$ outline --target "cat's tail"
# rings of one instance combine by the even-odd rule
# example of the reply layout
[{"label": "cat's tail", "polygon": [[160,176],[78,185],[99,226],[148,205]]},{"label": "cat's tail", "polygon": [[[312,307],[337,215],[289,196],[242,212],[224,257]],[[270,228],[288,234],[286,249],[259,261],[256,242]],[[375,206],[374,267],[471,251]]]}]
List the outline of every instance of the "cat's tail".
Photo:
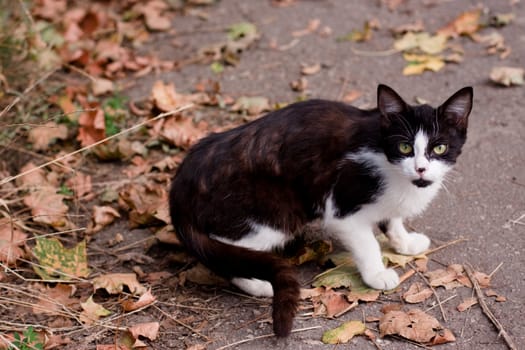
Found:
[{"label": "cat's tail", "polygon": [[225,277],[253,278],[271,282],[273,290],[273,330],[277,337],[287,337],[291,331],[299,300],[300,286],[295,276],[295,269],[288,261],[269,252],[257,251],[220,242],[211,238],[205,234],[197,232],[193,229],[183,230],[179,228],[177,232],[189,250],[198,257],[201,262],[218,274]]}]

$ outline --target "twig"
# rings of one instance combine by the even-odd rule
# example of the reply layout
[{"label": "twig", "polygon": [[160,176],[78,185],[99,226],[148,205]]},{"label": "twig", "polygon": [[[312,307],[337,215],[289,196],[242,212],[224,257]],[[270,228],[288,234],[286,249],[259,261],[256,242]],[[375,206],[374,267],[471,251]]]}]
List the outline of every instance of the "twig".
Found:
[{"label": "twig", "polygon": [[503,266],[503,262],[502,262],[488,275],[490,279],[491,278],[492,278],[493,275]]},{"label": "twig", "polygon": [[502,336],[506,343],[509,349],[514,350],[518,349],[513,340],[510,336],[506,331],[503,326],[494,315],[486,303],[482,292],[478,282],[473,274],[473,267],[468,263],[463,265],[470,280],[474,287],[477,296],[478,302],[484,314],[485,314],[498,330],[499,332],[498,336]]},{"label": "twig", "polygon": [[447,320],[443,307],[442,308],[442,303],[436,291],[425,276],[420,272],[419,272],[413,264],[409,262],[408,264],[423,280],[431,290],[434,295],[436,299],[442,315],[443,320],[446,322]]},{"label": "twig", "polygon": [[166,312],[155,305],[156,306],[152,306],[165,316],[171,320],[184,327],[188,329],[194,333],[198,335],[210,343],[211,339],[185,323],[179,320],[178,320]]},{"label": "twig", "polygon": [[465,242],[469,240],[467,239],[462,237],[453,241],[448,242],[442,245],[432,249],[430,249],[422,253],[422,254],[426,255],[431,254],[455,244]]},{"label": "twig", "polygon": [[[226,345],[218,348],[215,350],[222,350],[236,346],[242,344],[261,339],[274,337],[274,336],[273,332],[272,334],[268,334],[255,337],[246,339],[232,343]],[[292,330],[291,333],[295,333],[312,330],[322,328],[321,326],[312,326],[314,327],[310,327]]]},{"label": "twig", "polygon": [[[442,301],[441,304],[444,304],[449,301],[455,298],[456,296],[457,298],[457,294],[455,294],[451,296]],[[425,312],[427,312],[433,309],[439,305],[435,305],[425,310]]]},{"label": "twig", "polygon": [[39,166],[28,170],[17,175],[5,178],[0,182],[0,186],[12,181],[20,177],[24,176],[37,170],[47,166],[58,162],[64,159],[87,150],[97,146],[109,140],[120,136],[143,126],[147,124],[160,119],[171,115],[176,114],[184,110],[191,108],[194,105],[190,103],[184,106],[178,108],[174,110],[168,112],[162,113],[153,118],[133,126],[118,133],[96,142],[93,144],[84,147],[48,162],[45,163]]},{"label": "twig", "polygon": [[17,96],[13,101],[0,112],[0,118],[1,118],[15,105],[27,94],[38,85],[47,79],[55,72],[56,72],[56,68],[46,73],[35,82],[29,86],[23,91],[21,95]]}]

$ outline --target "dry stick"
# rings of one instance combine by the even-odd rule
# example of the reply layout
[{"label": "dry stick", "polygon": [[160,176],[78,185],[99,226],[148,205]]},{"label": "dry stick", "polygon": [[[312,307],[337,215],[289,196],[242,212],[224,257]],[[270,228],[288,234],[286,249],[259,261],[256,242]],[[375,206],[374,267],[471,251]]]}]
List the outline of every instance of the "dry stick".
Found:
[{"label": "dry stick", "polygon": [[22,97],[28,93],[38,85],[44,81],[52,75],[58,69],[53,69],[45,74],[35,82],[28,87],[23,91],[21,95],[17,96],[13,101],[0,112],[0,118],[4,116],[4,114],[8,112],[15,105],[22,99]]},{"label": "dry stick", "polygon": [[408,265],[419,275],[431,290],[433,292],[434,296],[436,299],[442,315],[443,320],[446,322],[447,320],[444,310],[442,306],[442,303],[436,291],[425,276],[420,272],[416,270],[416,268],[412,263],[408,262]]},{"label": "dry stick", "polygon": [[171,320],[184,327],[188,329],[194,333],[198,335],[208,342],[211,342],[211,339],[185,323],[177,319],[158,307],[159,306],[154,305],[153,307],[163,314],[165,316]]},{"label": "dry stick", "polygon": [[190,108],[194,105],[190,103],[184,106],[178,108],[174,110],[168,112],[162,113],[153,118],[133,126],[118,133],[101,140],[70,153],[43,164],[39,166],[28,170],[22,173],[9,177],[5,178],[0,182],[0,186],[12,181],[20,177],[24,176],[37,170],[47,166],[58,162],[64,159],[87,150],[97,146],[105,142],[129,132],[139,128],[147,124],[160,119],[175,114]]},{"label": "dry stick", "polygon": [[[232,343],[226,345],[218,348],[215,350],[222,350],[236,346],[242,344],[261,339],[274,337],[275,336],[272,332],[272,334],[268,334],[246,339]],[[314,327],[310,327],[292,330],[291,333],[296,333],[310,330],[322,328],[321,326],[312,326]]]},{"label": "dry stick", "polygon": [[460,238],[453,241],[448,242],[442,245],[432,249],[430,249],[422,253],[422,254],[426,255],[431,254],[455,244],[465,242],[469,240],[465,238]]},{"label": "dry stick", "polygon": [[484,314],[485,314],[498,330],[499,332],[498,336],[502,336],[510,350],[514,350],[518,349],[513,340],[510,336],[506,331],[503,326],[494,315],[486,303],[482,292],[478,282],[473,274],[473,267],[468,263],[463,265],[470,280],[474,287],[477,296],[478,302]]}]

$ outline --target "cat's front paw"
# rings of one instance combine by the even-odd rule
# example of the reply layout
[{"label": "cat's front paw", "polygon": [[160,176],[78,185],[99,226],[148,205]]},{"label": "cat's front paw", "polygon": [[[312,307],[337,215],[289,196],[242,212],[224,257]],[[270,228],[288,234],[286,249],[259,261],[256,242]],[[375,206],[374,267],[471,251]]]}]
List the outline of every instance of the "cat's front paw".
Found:
[{"label": "cat's front paw", "polygon": [[393,289],[399,285],[399,278],[396,272],[392,269],[386,269],[374,274],[368,275],[363,275],[363,281],[369,286],[375,289],[380,290],[388,290]]},{"label": "cat's front paw", "polygon": [[421,253],[428,249],[430,245],[430,239],[426,235],[419,233],[409,233],[408,238],[403,246],[396,249],[398,253],[406,255],[416,255]]}]

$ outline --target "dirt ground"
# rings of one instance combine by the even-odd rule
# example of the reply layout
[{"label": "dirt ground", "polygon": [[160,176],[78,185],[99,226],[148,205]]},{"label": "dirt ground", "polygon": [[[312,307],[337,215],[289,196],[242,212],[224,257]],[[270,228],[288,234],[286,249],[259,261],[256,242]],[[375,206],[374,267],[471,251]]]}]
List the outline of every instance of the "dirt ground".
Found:
[{"label": "dirt ground", "polygon": [[[430,255],[429,269],[435,269],[455,263],[469,263],[477,270],[489,273],[493,271],[490,287],[507,298],[506,302],[487,301],[494,314],[519,347],[525,343],[525,237],[525,120],[523,114],[525,87],[500,87],[489,81],[490,70],[496,66],[525,67],[525,2],[507,0],[461,1],[404,1],[394,12],[378,1],[308,0],[293,2],[290,6],[280,7],[269,1],[222,0],[211,6],[199,8],[206,16],[178,15],[173,22],[174,32],[155,34],[138,52],[154,52],[162,60],[184,61],[202,47],[221,40],[225,33],[218,29],[242,21],[254,23],[262,35],[254,46],[243,52],[237,66],[227,66],[219,76],[204,64],[189,64],[177,70],[135,78],[129,76],[123,81],[130,87],[124,92],[133,100],[146,99],[156,79],[175,83],[178,91],[191,91],[198,82],[208,79],[220,81],[222,91],[232,96],[266,96],[274,103],[292,101],[305,93],[310,97],[340,99],[353,89],[363,93],[352,104],[365,108],[374,107],[377,84],[382,83],[391,86],[411,103],[422,100],[436,106],[464,85],[474,87],[474,107],[471,115],[467,142],[453,174],[440,194],[422,216],[409,222],[417,231],[426,233],[433,241],[433,248],[462,237],[466,239]],[[340,325],[343,321],[381,315],[379,310],[386,302],[400,302],[400,293],[381,296],[379,302],[365,303],[336,319],[313,318],[300,311],[293,326],[298,331],[283,341],[270,336],[271,300],[244,296],[228,285],[204,286],[187,282],[183,287],[176,278],[153,289],[160,303],[158,309],[148,309],[131,316],[122,322],[162,320],[162,328],[156,341],[146,341],[151,349],[183,349],[200,344],[207,349],[320,349],[344,347],[359,349],[415,349],[422,346],[394,337],[378,338],[375,345],[365,337],[356,337],[347,345],[325,345],[320,340],[324,332]],[[389,51],[393,40],[389,29],[421,19],[427,31],[434,32],[464,12],[480,4],[494,13],[515,13],[513,24],[497,29],[513,52],[503,61],[496,55],[487,55],[484,46],[467,38],[456,39],[465,48],[464,61],[458,64],[448,64],[439,72],[426,72],[420,75],[404,76],[402,70],[406,63],[401,54]],[[504,349],[509,348],[478,305],[461,314],[455,309],[462,299],[472,296],[472,290],[465,288],[448,291],[438,287],[437,292],[443,302],[445,321],[436,306],[429,312],[456,335],[456,342],[440,345],[439,349]],[[171,261],[174,252],[172,246],[157,244],[147,251],[152,260],[140,265],[144,271],[168,270],[175,275],[185,267]],[[111,330],[101,330],[74,336],[74,343],[65,347],[71,349],[91,349],[115,336]],[[362,43],[348,41],[338,42],[336,38],[363,27],[364,21],[376,18],[381,28],[372,31],[372,39]],[[320,72],[307,76],[308,84],[306,92],[292,91],[289,83],[301,78],[301,64],[310,65],[321,63]],[[128,232],[127,224],[122,220],[96,235],[90,245],[103,244],[117,232]],[[321,28],[328,26],[332,32],[326,37],[316,33],[293,37],[292,32],[306,28],[312,19],[319,19]],[[99,270],[132,271],[133,264],[118,264],[97,255]],[[303,285],[308,287],[313,277],[323,270],[310,262],[299,268]],[[127,233],[130,241],[151,237],[150,231],[137,229]],[[107,176],[118,173],[109,166],[100,170]],[[431,297],[421,308],[425,310],[436,305]],[[169,320],[163,312],[184,323]],[[406,290],[409,284],[405,283],[400,290]]]}]

